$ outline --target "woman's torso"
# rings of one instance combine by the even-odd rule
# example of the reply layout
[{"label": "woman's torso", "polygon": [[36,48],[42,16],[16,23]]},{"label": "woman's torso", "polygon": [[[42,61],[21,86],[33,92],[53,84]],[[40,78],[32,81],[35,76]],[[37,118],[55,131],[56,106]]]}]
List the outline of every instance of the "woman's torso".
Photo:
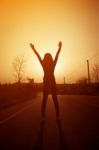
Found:
[{"label": "woman's torso", "polygon": [[56,85],[54,73],[54,64],[43,64],[44,75],[43,82],[43,90],[48,92],[51,93],[56,91]]}]

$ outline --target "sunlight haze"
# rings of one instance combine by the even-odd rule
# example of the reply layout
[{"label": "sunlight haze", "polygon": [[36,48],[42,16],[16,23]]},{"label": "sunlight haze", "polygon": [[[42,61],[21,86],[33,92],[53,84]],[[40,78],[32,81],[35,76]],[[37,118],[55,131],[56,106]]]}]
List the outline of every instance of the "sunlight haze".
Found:
[{"label": "sunlight haze", "polygon": [[63,83],[63,78],[66,77],[66,82],[73,82],[77,79],[81,77],[87,77],[87,73],[86,60],[93,57],[90,61],[91,68],[95,63],[99,63],[98,55],[94,57],[99,51],[99,6],[98,1],[94,0],[69,0],[71,1],[65,0],[0,0],[0,60],[0,69],[1,67],[0,76],[0,83],[10,82],[14,82],[13,73],[13,69],[12,64],[15,58],[20,55],[24,55],[26,60],[25,71],[25,78],[30,77],[35,79],[35,82],[42,82],[43,76],[43,71],[35,55],[29,45],[29,43],[34,43],[35,47],[40,54],[43,59],[45,52],[50,52],[54,58],[56,53],[58,49],[58,45],[59,41],[62,41],[62,50],[59,57],[55,71],[56,79],[57,83]]}]

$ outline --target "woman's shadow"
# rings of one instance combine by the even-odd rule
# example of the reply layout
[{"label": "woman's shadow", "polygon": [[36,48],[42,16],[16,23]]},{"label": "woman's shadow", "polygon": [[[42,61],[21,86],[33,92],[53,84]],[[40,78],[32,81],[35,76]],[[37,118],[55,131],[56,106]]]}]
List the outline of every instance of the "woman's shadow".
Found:
[{"label": "woman's shadow", "polygon": [[41,121],[40,123],[40,127],[38,133],[35,145],[33,150],[43,150],[43,141],[44,131],[45,121]]},{"label": "woman's shadow", "polygon": [[61,122],[60,120],[57,120],[57,123],[59,134],[60,148],[60,150],[68,150],[68,146],[67,146],[65,137],[64,132],[62,127]]},{"label": "woman's shadow", "polygon": [[[40,124],[39,132],[38,133],[37,138],[34,149],[32,150],[43,150],[43,139],[44,133],[45,121],[41,121]],[[68,149],[65,139],[64,133],[62,127],[61,122],[59,119],[57,122],[57,125],[59,133],[59,138],[60,146],[60,150],[68,150]]]}]

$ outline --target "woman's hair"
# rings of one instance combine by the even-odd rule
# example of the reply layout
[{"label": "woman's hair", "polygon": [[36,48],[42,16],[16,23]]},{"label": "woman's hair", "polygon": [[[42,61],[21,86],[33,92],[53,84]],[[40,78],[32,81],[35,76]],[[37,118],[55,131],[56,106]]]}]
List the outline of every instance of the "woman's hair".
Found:
[{"label": "woman's hair", "polygon": [[53,59],[51,54],[49,53],[47,53],[44,55],[43,62],[48,63],[53,63]]}]

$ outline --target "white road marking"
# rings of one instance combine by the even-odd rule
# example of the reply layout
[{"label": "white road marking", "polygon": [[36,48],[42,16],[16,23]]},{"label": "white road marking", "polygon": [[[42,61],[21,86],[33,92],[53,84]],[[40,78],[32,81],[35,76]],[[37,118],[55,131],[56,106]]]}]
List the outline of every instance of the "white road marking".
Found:
[{"label": "white road marking", "polygon": [[35,99],[36,100],[27,106],[21,109],[9,116],[3,120],[0,121],[0,125],[5,123],[9,120],[13,118],[27,109],[31,107],[32,107],[32,105],[36,103],[37,102],[39,102]]},{"label": "white road marking", "polygon": [[[34,102],[23,108],[14,113],[3,120],[0,121],[0,125],[5,123],[9,120],[13,118],[27,109],[31,107],[33,107],[31,106],[37,102],[39,101],[35,99],[39,99],[37,98],[41,96],[39,96],[35,98]],[[84,104],[90,105],[94,107],[95,107],[99,108],[99,106],[88,103],[83,102],[86,103]],[[64,96],[62,96],[63,98],[64,100]]]}]

